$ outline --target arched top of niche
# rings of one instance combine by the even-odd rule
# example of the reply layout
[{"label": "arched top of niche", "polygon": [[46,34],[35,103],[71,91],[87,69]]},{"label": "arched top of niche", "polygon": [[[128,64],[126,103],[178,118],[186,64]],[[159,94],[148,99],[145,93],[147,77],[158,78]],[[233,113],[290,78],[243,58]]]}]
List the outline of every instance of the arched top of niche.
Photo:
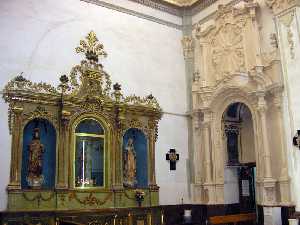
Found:
[{"label": "arched top of niche", "polygon": [[88,112],[80,112],[82,113],[77,113],[72,116],[69,123],[70,125],[70,131],[73,133],[78,133],[80,124],[85,121],[89,121],[91,120],[99,124],[100,127],[101,125],[101,128],[96,126],[96,124],[95,125],[93,128],[90,128],[90,131],[95,133],[92,134],[97,134],[94,132],[99,132],[98,136],[99,135],[106,135],[110,136],[110,135],[112,131],[112,126],[110,122],[108,121],[110,121],[105,115]]},{"label": "arched top of niche", "polygon": [[123,130],[123,138],[126,133],[135,130],[133,131],[137,131],[144,135],[145,138],[147,138],[147,136],[148,136],[146,131],[144,129],[137,127],[129,127]]},{"label": "arched top of niche", "polygon": [[58,129],[56,122],[52,117],[40,116],[36,116],[38,117],[30,116],[32,117],[28,117],[25,121],[24,119],[23,125],[23,129],[25,129],[27,125],[33,122],[35,122],[35,123],[39,121],[46,121],[54,128],[57,133]]},{"label": "arched top of niche", "polygon": [[[148,143],[147,138],[143,131],[137,128],[130,128],[125,131],[123,138],[123,186],[131,188],[146,188],[148,185]],[[133,151],[134,159],[129,164],[128,159],[127,152],[129,148]],[[133,177],[132,171],[129,170],[135,170],[135,174]]]},{"label": "arched top of niche", "polygon": [[92,118],[83,118],[77,125],[75,131],[75,133],[86,133],[100,135],[104,135],[104,129],[102,125],[99,121]]},{"label": "arched top of niche", "polygon": [[216,104],[222,103],[224,100],[225,99],[230,96],[238,96],[243,98],[247,98],[249,97],[249,93],[254,90],[252,90],[246,87],[232,86],[225,85],[217,89],[212,96],[210,106],[214,106]]},{"label": "arched top of niche", "polygon": [[228,106],[234,103],[239,102],[245,104],[248,108],[253,116],[255,115],[254,107],[255,103],[255,102],[251,93],[250,95],[249,89],[245,89],[240,87],[228,87],[228,85],[226,89],[225,87],[220,89],[213,95],[209,104],[209,107],[212,111],[217,112],[218,116],[216,117],[220,118],[223,116],[223,112],[227,109]]}]

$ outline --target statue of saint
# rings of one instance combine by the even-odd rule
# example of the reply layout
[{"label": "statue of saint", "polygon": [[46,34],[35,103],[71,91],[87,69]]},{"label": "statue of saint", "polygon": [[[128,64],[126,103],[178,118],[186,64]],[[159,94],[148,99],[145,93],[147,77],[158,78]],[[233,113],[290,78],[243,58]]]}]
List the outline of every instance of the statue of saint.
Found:
[{"label": "statue of saint", "polygon": [[29,145],[29,152],[28,171],[28,175],[27,177],[28,185],[33,188],[40,188],[44,180],[44,178],[42,174],[42,169],[43,159],[44,147],[42,143],[41,145],[40,138],[40,133],[39,128],[35,128],[33,133],[33,137],[31,142]]},{"label": "statue of saint", "polygon": [[135,187],[135,186],[137,182],[136,177],[136,153],[134,149],[133,139],[131,138],[129,138],[127,144],[126,148],[125,146],[124,157],[124,186],[129,187]]}]

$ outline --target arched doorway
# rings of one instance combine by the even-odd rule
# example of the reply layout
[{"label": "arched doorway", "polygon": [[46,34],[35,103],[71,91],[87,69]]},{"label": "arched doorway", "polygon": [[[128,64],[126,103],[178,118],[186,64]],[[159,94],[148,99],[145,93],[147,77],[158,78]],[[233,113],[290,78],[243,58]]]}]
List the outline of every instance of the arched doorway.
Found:
[{"label": "arched doorway", "polygon": [[225,204],[238,204],[240,212],[246,212],[255,211],[256,207],[255,192],[255,183],[256,165],[255,150],[254,129],[252,115],[250,110],[246,104],[240,102],[236,102],[229,105],[223,113],[222,118],[222,128],[225,151],[224,174],[224,198]]}]

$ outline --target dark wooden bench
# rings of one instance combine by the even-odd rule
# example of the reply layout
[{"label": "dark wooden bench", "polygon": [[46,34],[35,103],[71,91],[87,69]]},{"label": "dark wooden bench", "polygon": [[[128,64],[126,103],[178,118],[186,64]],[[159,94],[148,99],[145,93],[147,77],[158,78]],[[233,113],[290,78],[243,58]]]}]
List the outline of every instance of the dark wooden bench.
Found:
[{"label": "dark wooden bench", "polygon": [[232,224],[236,225],[240,222],[253,221],[253,224],[255,224],[256,218],[256,214],[254,213],[251,213],[247,214],[239,214],[231,215],[219,216],[209,217],[209,224],[213,224],[211,225],[218,224]]}]

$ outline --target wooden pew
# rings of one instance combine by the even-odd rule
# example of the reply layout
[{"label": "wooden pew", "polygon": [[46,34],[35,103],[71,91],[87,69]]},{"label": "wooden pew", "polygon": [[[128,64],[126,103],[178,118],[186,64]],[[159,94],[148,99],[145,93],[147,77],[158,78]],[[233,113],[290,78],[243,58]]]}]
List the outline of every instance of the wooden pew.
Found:
[{"label": "wooden pew", "polygon": [[256,218],[256,214],[254,213],[250,213],[248,214],[239,214],[231,215],[219,216],[209,217],[209,224],[215,225],[216,224],[232,224],[236,225],[240,222],[253,221],[253,224],[255,224]]}]

